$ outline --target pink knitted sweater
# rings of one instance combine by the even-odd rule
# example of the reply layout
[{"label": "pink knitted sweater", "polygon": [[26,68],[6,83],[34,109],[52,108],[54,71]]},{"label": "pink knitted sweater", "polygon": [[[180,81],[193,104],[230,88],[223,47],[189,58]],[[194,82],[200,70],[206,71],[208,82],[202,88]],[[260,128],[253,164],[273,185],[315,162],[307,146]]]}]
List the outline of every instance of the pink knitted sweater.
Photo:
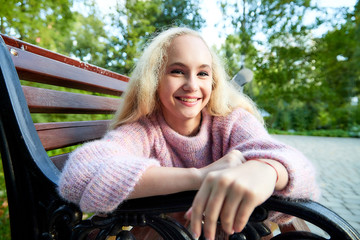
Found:
[{"label": "pink knitted sweater", "polygon": [[277,160],[285,166],[289,174],[289,184],[284,190],[274,192],[275,195],[293,198],[305,198],[316,199],[319,193],[315,180],[315,171],[312,164],[297,150],[273,139],[255,117],[242,109],[237,109],[225,117],[218,117],[210,116],[206,111],[202,112],[203,118],[200,130],[196,136],[190,137],[180,135],[169,127],[161,115],[153,116],[149,118],[143,118],[134,123],[123,125],[118,128],[107,133],[102,139],[85,144],[72,153],[63,170],[59,184],[59,191],[62,197],[79,205],[83,212],[109,212],[115,209],[133,191],[134,187],[146,169],[152,166],[170,166],[187,168],[192,167],[201,168],[217,160],[233,149],[241,151],[246,160],[262,158]]}]

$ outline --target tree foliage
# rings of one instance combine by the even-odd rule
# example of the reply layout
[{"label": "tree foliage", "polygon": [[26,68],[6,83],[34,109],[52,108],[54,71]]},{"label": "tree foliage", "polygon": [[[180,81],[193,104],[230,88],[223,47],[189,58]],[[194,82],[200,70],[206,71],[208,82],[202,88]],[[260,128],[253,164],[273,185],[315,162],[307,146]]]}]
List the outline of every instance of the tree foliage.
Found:
[{"label": "tree foliage", "polygon": [[[245,65],[256,73],[254,81],[246,87],[246,91],[256,102],[260,107],[270,113],[267,123],[271,127],[285,130],[292,129],[300,130],[337,127],[346,128],[360,124],[359,113],[359,106],[351,106],[350,100],[359,97],[359,28],[359,0],[352,14],[346,7],[337,11],[337,20],[329,19],[324,14],[322,19],[318,18],[311,24],[305,22],[304,17],[310,12],[327,11],[317,7],[308,0],[291,1],[283,0],[243,0],[232,3],[222,2],[223,13],[230,17],[234,32],[227,36],[226,40],[220,51],[230,66],[229,74],[234,75],[241,67],[241,54],[246,56]],[[333,24],[332,29],[325,35],[315,38],[313,33],[322,23]],[[233,15],[228,13],[234,11]]]},{"label": "tree foliage", "polygon": [[73,15],[71,8],[73,4],[72,0],[24,0],[20,1],[10,0],[0,0],[0,28],[2,33],[14,36],[22,40],[39,45],[49,49],[56,50],[59,43],[61,43],[67,35],[73,21]]},{"label": "tree foliage", "polygon": [[360,1],[358,1],[353,12],[347,14],[344,23],[337,25],[334,30],[330,31],[321,38],[316,39],[313,54],[314,61],[317,72],[318,81],[321,83],[322,97],[321,101],[326,103],[326,111],[332,113],[332,117],[328,124],[334,126],[341,128],[348,128],[355,125],[360,125],[360,106],[352,101],[360,99],[360,9]]},{"label": "tree foliage", "polygon": [[[259,107],[270,113],[267,123],[271,127],[285,130],[290,129],[300,130],[304,129],[337,128],[347,129],[360,125],[360,107],[355,101],[359,99],[360,73],[360,4],[358,0],[354,9],[344,8],[336,9],[335,14],[327,14],[327,10],[315,6],[312,0],[236,0],[230,1],[218,0],[225,17],[224,25],[233,29],[232,33],[227,35],[224,43],[218,50],[225,60],[230,75],[234,75],[244,65],[254,71],[255,75],[253,82],[245,87],[245,91],[255,100]],[[129,74],[144,46],[153,33],[167,27],[184,25],[196,29],[201,29],[205,22],[200,13],[199,2],[194,0],[179,1],[173,0],[156,0],[152,1],[118,0],[115,9],[111,14],[99,12],[97,1],[71,0],[24,0],[20,1],[8,0],[0,0],[0,26],[1,32],[41,46],[123,74]],[[316,28],[323,25],[330,26],[329,31],[323,35],[314,37],[313,33]],[[311,24],[305,21],[309,12],[324,11]],[[77,4],[81,4],[81,8],[73,8]]]},{"label": "tree foliage", "polygon": [[89,1],[83,6],[86,10],[86,16],[78,12],[74,12],[75,21],[71,28],[70,33],[68,38],[63,41],[63,47],[61,50],[62,53],[75,57],[79,59],[101,67],[106,67],[106,47],[108,43],[108,34],[105,30],[105,23],[103,22],[101,14],[98,12],[96,4],[92,1]]},{"label": "tree foliage", "polygon": [[200,29],[205,20],[200,15],[198,1],[192,0],[181,1],[171,0],[166,1],[164,0],[144,1],[126,0],[124,3],[117,2],[116,12],[112,16],[112,27],[116,30],[116,34],[112,35],[108,49],[108,67],[113,70],[126,74],[130,72],[144,45],[152,34],[160,29],[174,25],[176,26],[185,25],[195,29]]},{"label": "tree foliage", "polygon": [[332,107],[338,106],[350,102],[350,98],[359,96],[360,76],[360,2],[358,2],[354,12],[347,15],[347,21],[333,30],[329,32],[322,38],[317,39],[314,53],[316,61],[316,65],[319,70],[319,76],[326,87],[333,90],[333,96],[331,104]]},{"label": "tree foliage", "polygon": [[306,26],[303,22],[303,16],[309,11],[315,8],[310,5],[310,0],[300,0],[296,1],[280,0],[243,0],[239,1],[220,1],[222,12],[226,19],[225,24],[230,22],[234,30],[233,33],[227,36],[228,41],[225,42],[225,49],[227,44],[232,44],[235,42],[230,39],[237,38],[238,40],[239,48],[233,53],[238,55],[242,54],[249,58],[254,56],[254,46],[260,46],[264,48],[267,48],[272,45],[279,45],[279,43],[285,43],[290,34],[292,38],[306,35],[307,31],[313,27],[311,26]]}]

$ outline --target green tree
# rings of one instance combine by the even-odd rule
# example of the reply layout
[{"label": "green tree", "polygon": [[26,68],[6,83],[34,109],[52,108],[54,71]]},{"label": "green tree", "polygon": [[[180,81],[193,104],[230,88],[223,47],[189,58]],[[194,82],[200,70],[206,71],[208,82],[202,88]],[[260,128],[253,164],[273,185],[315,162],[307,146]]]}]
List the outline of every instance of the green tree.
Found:
[{"label": "green tree", "polygon": [[341,128],[347,128],[353,125],[360,125],[360,120],[356,113],[359,112],[360,105],[351,105],[352,98],[359,99],[360,95],[360,5],[360,0],[356,4],[353,12],[346,14],[345,22],[337,25],[334,30],[330,31],[321,38],[316,39],[313,55],[314,60],[317,71],[317,78],[322,88],[322,101],[327,104],[325,110],[329,112],[333,117],[331,121],[334,126]]},{"label": "green tree", "polygon": [[317,39],[314,54],[314,58],[317,60],[316,65],[319,70],[323,86],[324,85],[330,89],[333,89],[331,99],[329,97],[328,101],[332,107],[347,103],[349,103],[351,98],[354,97],[359,96],[360,74],[360,48],[359,44],[360,40],[360,2],[358,2],[353,13],[349,13],[346,18],[346,22],[328,33],[322,38]]},{"label": "green tree", "polygon": [[132,0],[127,0],[123,3],[117,2],[116,12],[112,16],[112,25],[116,34],[112,35],[110,43],[107,47],[108,59],[108,68],[123,74],[128,74],[131,70],[138,57],[139,53],[146,42],[151,35],[162,28],[173,25],[186,25],[193,28],[198,29],[203,25],[204,19],[200,16],[199,11],[198,1],[192,0],[181,1],[169,0],[170,1],[160,0],[148,1],[142,0],[138,1]]},{"label": "green tree", "polygon": [[[221,8],[226,21],[225,24],[230,22],[234,30],[232,34],[228,35],[224,47],[225,49],[232,45],[234,46],[237,41],[237,49],[232,53],[225,51],[225,56],[228,60],[231,54],[234,61],[239,61],[240,57],[234,57],[234,55],[242,55],[246,57],[245,61],[253,67],[253,63],[247,59],[256,56],[254,45],[269,49],[268,48],[273,45],[278,45],[282,42],[285,45],[288,41],[283,42],[282,39],[287,38],[291,35],[293,41],[307,34],[308,30],[314,26],[306,26],[303,22],[303,16],[315,7],[310,5],[310,0],[300,0],[296,1],[280,0],[242,0],[240,1],[220,1]],[[259,40],[260,34],[266,40]],[[231,65],[242,65],[238,62]]]},{"label": "green tree", "polygon": [[71,9],[73,2],[72,0],[24,0],[20,1],[10,0],[0,0],[0,24],[1,32],[13,36],[31,43],[36,44],[49,49],[57,50],[57,42],[62,42],[68,33],[73,20],[73,16]]},{"label": "green tree", "polygon": [[[222,1],[221,6],[224,14],[230,18],[234,33],[227,36],[225,43],[220,50],[221,53],[228,62],[229,74],[234,75],[244,65],[255,72],[254,81],[245,87],[246,92],[254,99],[259,106],[271,114],[268,122],[270,126],[283,129],[292,128],[292,123],[297,122],[296,126],[303,127],[296,118],[301,115],[296,113],[307,107],[307,103],[312,103],[315,96],[316,84],[314,80],[311,60],[310,32],[316,25],[306,25],[303,20],[303,16],[309,11],[315,9],[308,0],[291,1],[283,0],[243,0],[231,3]],[[283,112],[291,109],[295,112],[284,114]],[[300,100],[302,104],[295,103]],[[230,11],[235,12],[230,15]],[[308,109],[317,109],[312,107]]]},{"label": "green tree", "polygon": [[102,67],[106,67],[106,46],[109,42],[108,38],[108,34],[105,30],[105,24],[102,18],[103,16],[98,12],[97,7],[94,1],[84,4],[84,9],[86,9],[86,16],[78,12],[73,12],[75,21],[70,30],[69,37],[64,40],[61,44],[61,52],[67,55],[73,56],[83,61]]},{"label": "green tree", "polygon": [[[285,0],[242,0],[241,2],[222,4],[223,11],[229,16],[234,30],[234,34],[228,35],[221,52],[229,62],[231,75],[240,69],[241,63],[239,55],[244,54],[246,66],[251,68],[255,73],[254,81],[245,87],[246,92],[254,99],[259,106],[271,114],[268,120],[269,127],[300,130],[307,129],[338,127],[344,128],[350,124],[343,124],[350,119],[355,119],[356,107],[350,106],[350,100],[359,95],[359,33],[359,2],[355,7],[354,13],[348,13],[350,9],[340,8],[336,13],[336,21],[325,14],[323,19],[318,18],[311,24],[305,24],[303,20],[308,11],[326,12],[326,9],[321,9],[312,4],[310,0],[289,1]],[[333,26],[334,30],[317,39],[313,39],[312,31],[324,23]],[[262,33],[262,40],[257,39],[257,33]],[[235,9],[233,14],[229,14],[229,9]],[[351,124],[356,124],[353,120]]]},{"label": "green tree", "polygon": [[225,42],[218,51],[226,63],[227,71],[230,76],[234,76],[242,67],[246,66],[251,68],[255,65],[253,60],[257,57],[257,51],[253,44],[249,42],[248,43],[245,50],[244,50],[240,34],[231,34],[226,37]]}]

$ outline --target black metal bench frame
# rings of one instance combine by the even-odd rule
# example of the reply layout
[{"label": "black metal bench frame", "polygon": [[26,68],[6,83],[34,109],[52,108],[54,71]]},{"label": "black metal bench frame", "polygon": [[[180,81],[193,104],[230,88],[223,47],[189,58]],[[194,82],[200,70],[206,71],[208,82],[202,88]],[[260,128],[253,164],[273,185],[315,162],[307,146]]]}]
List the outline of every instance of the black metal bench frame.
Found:
[{"label": "black metal bench frame", "polygon": [[[62,75],[55,80],[51,74],[36,78],[36,72],[32,66],[39,65],[46,68],[48,63],[61,60],[47,58],[45,55],[41,56],[42,49],[24,42],[1,35],[0,44],[0,100],[1,106],[0,115],[1,153],[6,184],[9,206],[12,239],[86,239],[89,233],[95,229],[99,230],[96,239],[104,239],[108,236],[118,236],[118,239],[132,239],[131,233],[123,230],[123,226],[149,226],[154,229],[165,239],[193,239],[187,229],[172,219],[166,216],[165,213],[184,211],[190,207],[194,196],[197,192],[188,192],[126,201],[111,214],[102,217],[98,216],[88,219],[82,220],[83,214],[76,205],[67,203],[58,196],[56,189],[61,169],[61,161],[55,162],[59,159],[63,159],[67,156],[49,157],[43,144],[41,135],[37,131],[42,127],[35,126],[30,114],[30,108],[26,98],[27,88],[23,88],[20,83],[19,78],[32,79],[39,82],[51,82],[56,85],[74,87],[78,87],[81,83],[61,82]],[[349,239],[360,239],[360,236],[353,227],[336,214],[318,203],[310,201],[291,201],[272,197],[254,211],[248,224],[242,233],[235,234],[229,239],[258,239],[271,233],[263,223],[267,216],[268,211],[279,211],[308,221],[327,232],[331,239],[345,240]],[[89,71],[93,74],[118,81],[118,92],[122,92],[126,85],[127,78],[118,74],[83,63],[60,55],[55,56],[66,59],[60,63],[69,68],[77,68],[77,71],[88,77]],[[326,239],[316,234],[300,231],[292,231],[281,233],[270,239]],[[31,47],[33,54],[38,54],[43,62],[19,61],[20,55],[29,52]],[[110,87],[102,93],[116,93]],[[35,103],[31,112],[41,112],[41,108],[36,109]],[[97,89],[97,85],[89,86],[88,89]],[[110,112],[109,108],[103,112]],[[90,109],[83,112],[91,112]],[[27,68],[33,69],[29,72]]]}]

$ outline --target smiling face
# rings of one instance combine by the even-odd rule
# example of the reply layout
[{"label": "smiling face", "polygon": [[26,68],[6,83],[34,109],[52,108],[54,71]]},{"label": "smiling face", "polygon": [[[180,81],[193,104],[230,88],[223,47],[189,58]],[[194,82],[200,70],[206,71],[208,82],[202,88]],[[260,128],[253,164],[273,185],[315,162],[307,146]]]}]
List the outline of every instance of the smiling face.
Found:
[{"label": "smiling face", "polygon": [[206,106],[209,101],[212,89],[212,57],[205,43],[198,37],[190,35],[183,35],[173,39],[169,48],[167,61],[163,75],[160,80],[158,92],[164,117],[169,126],[181,134],[186,135],[193,135],[198,128],[201,118],[201,110]]}]

